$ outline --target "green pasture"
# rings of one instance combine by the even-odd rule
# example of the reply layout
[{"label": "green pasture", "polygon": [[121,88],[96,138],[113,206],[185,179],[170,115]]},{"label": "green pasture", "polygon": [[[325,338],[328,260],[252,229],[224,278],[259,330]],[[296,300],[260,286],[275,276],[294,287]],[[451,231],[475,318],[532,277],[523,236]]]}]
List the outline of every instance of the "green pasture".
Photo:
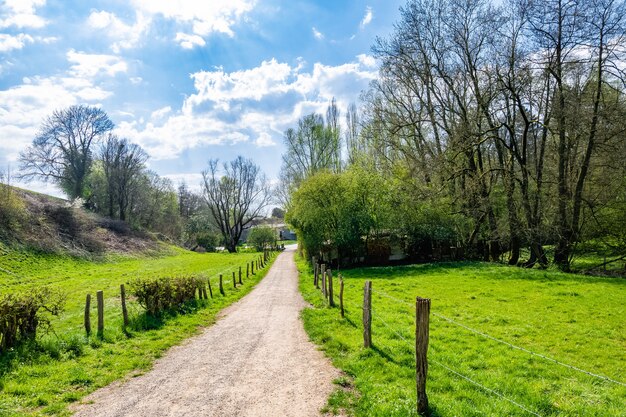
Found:
[{"label": "green pasture", "polygon": [[[329,401],[328,410],[335,411],[344,408],[358,416],[376,417],[416,416],[414,347],[415,341],[415,296],[431,298],[428,392],[431,416],[626,416],[626,280],[619,278],[602,278],[481,263],[456,263],[356,269],[339,271],[345,279],[346,319],[341,319],[338,308],[328,308],[319,290],[314,289],[310,265],[299,259],[301,293],[314,307],[303,311],[305,327],[310,336],[348,377],[336,381],[340,386]],[[372,280],[373,348],[363,349],[362,306],[363,288],[365,280]],[[336,301],[338,297],[337,271],[333,272]]]},{"label": "green pasture", "polygon": [[[153,361],[167,349],[214,322],[218,312],[250,291],[265,274],[267,267],[246,280],[246,263],[258,259],[259,253],[230,254],[224,253],[199,254],[171,247],[167,248],[165,256],[127,258],[122,257],[96,262],[63,256],[14,251],[0,245],[0,292],[26,291],[35,286],[48,286],[62,291],[67,297],[64,311],[61,316],[52,318],[52,331],[39,335],[36,343],[22,346],[0,355],[0,416],[47,415],[69,415],[68,406],[94,390],[122,377],[137,375],[149,369]],[[141,307],[131,297],[128,303],[131,325],[124,331],[122,323],[120,292],[120,285],[135,278],[170,277],[193,275],[211,280],[214,298],[189,305],[185,314],[172,314],[159,319],[146,317]],[[105,331],[102,339],[95,335],[96,318],[95,297],[96,290],[103,290],[105,299]],[[92,335],[87,337],[83,328],[84,304],[87,293],[92,295]],[[238,272],[238,266],[242,266],[244,285],[233,289],[232,272]],[[225,297],[219,294],[219,273],[224,275]]]}]

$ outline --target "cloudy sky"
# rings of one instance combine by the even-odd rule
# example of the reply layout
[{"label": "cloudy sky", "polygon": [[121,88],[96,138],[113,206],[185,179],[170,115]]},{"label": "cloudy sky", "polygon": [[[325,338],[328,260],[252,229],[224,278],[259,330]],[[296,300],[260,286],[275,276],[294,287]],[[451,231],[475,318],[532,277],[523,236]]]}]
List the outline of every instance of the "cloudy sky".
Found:
[{"label": "cloudy sky", "polygon": [[[333,96],[343,112],[350,102],[357,102],[360,93],[376,75],[376,63],[369,53],[375,37],[389,35],[403,1],[390,0],[346,1],[224,0],[113,0],[108,1],[20,0],[0,0],[0,170],[17,169],[19,152],[31,142],[42,120],[54,110],[74,104],[100,105],[115,123],[117,133],[144,147],[150,155],[149,167],[177,183],[184,178],[191,187],[198,185],[200,173],[210,158],[231,159],[238,155],[253,158],[271,178],[276,178],[280,167],[283,132],[305,114],[323,111]],[[35,182],[26,187],[59,194],[49,187]]]}]

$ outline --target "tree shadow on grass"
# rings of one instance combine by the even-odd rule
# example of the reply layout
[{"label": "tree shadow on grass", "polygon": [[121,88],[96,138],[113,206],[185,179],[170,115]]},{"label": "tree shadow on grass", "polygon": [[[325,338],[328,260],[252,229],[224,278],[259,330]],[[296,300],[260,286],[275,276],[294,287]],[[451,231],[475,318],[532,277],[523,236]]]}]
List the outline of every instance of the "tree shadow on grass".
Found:
[{"label": "tree shadow on grass", "polygon": [[395,266],[373,267],[346,269],[342,270],[342,275],[347,279],[355,278],[360,279],[393,280],[409,277],[417,278],[421,275],[440,274],[444,275],[459,272],[467,273],[471,271],[485,280],[522,280],[543,282],[552,281],[561,281],[585,283],[602,283],[621,286],[626,285],[626,279],[618,277],[594,276],[560,272],[554,269],[541,270],[516,267],[495,263],[472,261],[459,261],[457,262],[438,262]]}]

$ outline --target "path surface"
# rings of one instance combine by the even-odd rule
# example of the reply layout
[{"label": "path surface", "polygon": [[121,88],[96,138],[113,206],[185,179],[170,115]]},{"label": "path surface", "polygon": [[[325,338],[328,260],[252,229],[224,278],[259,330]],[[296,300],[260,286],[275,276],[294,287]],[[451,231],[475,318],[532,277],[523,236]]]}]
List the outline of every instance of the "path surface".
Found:
[{"label": "path surface", "polygon": [[308,339],[298,314],[306,305],[298,291],[297,272],[294,261],[294,245],[278,256],[270,271],[251,293],[224,311],[225,316],[198,336],[192,338],[182,345],[173,348],[155,363],[153,370],[123,384],[113,384],[95,392],[83,400],[93,404],[79,405],[76,416],[150,416],[230,416],[271,417],[292,416],[297,417],[318,416],[333,388],[332,381],[339,374]]}]

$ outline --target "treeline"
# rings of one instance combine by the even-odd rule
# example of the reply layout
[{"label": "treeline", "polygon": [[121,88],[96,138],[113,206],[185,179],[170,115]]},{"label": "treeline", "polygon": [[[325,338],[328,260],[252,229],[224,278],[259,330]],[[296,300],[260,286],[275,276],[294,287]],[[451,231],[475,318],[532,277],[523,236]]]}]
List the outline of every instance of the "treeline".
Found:
[{"label": "treeline", "polygon": [[109,226],[120,229],[129,228],[152,231],[175,242],[182,242],[192,247],[199,243],[214,248],[220,241],[215,227],[208,216],[201,196],[190,191],[184,183],[176,188],[170,179],[161,177],[147,168],[148,154],[138,145],[113,133],[114,125],[104,110],[94,107],[79,105],[55,111],[43,121],[38,134],[30,147],[20,154],[20,177],[27,180],[37,178],[52,182],[60,187],[71,201],[80,199],[85,208],[120,222]]},{"label": "treeline", "polygon": [[[251,161],[240,156],[229,162],[221,164],[215,159],[209,161],[207,169],[202,172],[203,180],[202,194],[192,192],[184,183],[175,188],[171,180],[161,177],[147,168],[148,155],[140,146],[113,134],[114,125],[105,112],[99,108],[79,105],[55,111],[44,121],[32,145],[20,154],[20,177],[26,179],[38,178],[57,184],[73,202],[80,201],[85,208],[118,221],[108,225],[123,231],[129,226],[134,229],[151,231],[190,248],[201,246],[209,251],[222,244],[231,252],[235,252],[245,229],[251,226],[255,220],[263,216],[271,201],[272,193],[267,180],[260,168]],[[0,221],[4,211],[0,205]]]},{"label": "treeline", "polygon": [[[374,250],[373,240],[382,238],[398,242],[410,256],[427,258],[439,250],[452,247],[466,257],[497,260],[506,255],[510,264],[546,266],[551,261],[568,271],[577,244],[595,239],[621,253],[626,252],[626,124],[625,79],[623,69],[626,14],[624,2],[607,0],[534,2],[511,0],[500,6],[481,0],[408,1],[392,34],[372,46],[380,65],[379,77],[363,95],[361,108],[348,108],[343,136],[343,146],[316,131],[333,129],[329,118],[313,117],[319,128],[310,129],[305,117],[294,133],[286,132],[282,189],[288,197],[288,216],[309,250],[339,251],[338,256],[364,257]],[[325,152],[345,151],[340,168]],[[323,216],[308,216],[315,207],[323,208]],[[551,260],[546,253],[547,245],[555,249]],[[348,193],[335,195],[336,186]],[[368,198],[375,208],[366,211]],[[354,185],[371,177],[365,185]]]}]

